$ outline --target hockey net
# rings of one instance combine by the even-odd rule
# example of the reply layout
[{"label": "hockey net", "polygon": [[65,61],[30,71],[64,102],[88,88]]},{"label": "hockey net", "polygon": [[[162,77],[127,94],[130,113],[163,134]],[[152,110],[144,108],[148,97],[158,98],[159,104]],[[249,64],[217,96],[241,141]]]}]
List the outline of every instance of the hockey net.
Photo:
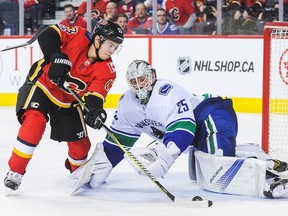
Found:
[{"label": "hockey net", "polygon": [[274,158],[284,160],[288,160],[288,23],[280,22],[274,22],[272,23],[266,23],[264,30],[264,34],[263,79],[263,91],[262,114],[262,147],[264,151],[268,153]]}]

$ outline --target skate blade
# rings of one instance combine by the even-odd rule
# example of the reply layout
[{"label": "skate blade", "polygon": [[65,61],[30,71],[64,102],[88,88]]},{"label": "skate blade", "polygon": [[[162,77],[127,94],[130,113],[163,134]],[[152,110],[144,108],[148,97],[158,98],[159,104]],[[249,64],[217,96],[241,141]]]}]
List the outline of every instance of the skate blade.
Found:
[{"label": "skate blade", "polygon": [[11,195],[13,190],[9,188],[5,187],[4,192],[4,196],[8,197],[9,196]]}]

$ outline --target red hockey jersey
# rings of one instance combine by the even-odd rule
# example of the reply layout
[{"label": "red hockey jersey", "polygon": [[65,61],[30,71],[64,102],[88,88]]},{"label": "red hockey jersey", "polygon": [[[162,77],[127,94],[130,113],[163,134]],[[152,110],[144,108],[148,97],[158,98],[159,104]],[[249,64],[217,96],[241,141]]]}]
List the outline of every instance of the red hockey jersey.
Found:
[{"label": "red hockey jersey", "polygon": [[[94,63],[89,59],[87,57],[88,48],[91,38],[91,33],[87,32],[84,28],[76,27],[68,27],[60,24],[51,26],[60,35],[61,41],[61,51],[67,55],[72,63],[72,67],[68,75],[67,81],[74,90],[81,96],[82,96],[86,93],[92,94],[100,98],[104,101],[110,88],[111,88],[116,77],[116,73],[114,65],[111,58],[104,61],[101,61]],[[52,83],[48,77],[48,71],[50,67],[50,63],[47,64],[44,59],[42,59],[34,63],[30,72],[30,80],[35,83],[38,87],[42,89],[52,102],[61,107],[69,107],[75,99],[67,90],[59,88],[56,84]]]}]

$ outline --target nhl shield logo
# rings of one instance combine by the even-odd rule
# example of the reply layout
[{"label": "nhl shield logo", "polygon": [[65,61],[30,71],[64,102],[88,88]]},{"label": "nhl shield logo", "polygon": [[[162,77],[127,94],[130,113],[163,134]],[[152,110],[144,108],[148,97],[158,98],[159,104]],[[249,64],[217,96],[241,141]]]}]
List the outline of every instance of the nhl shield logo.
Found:
[{"label": "nhl shield logo", "polygon": [[179,57],[177,61],[177,66],[178,72],[184,75],[185,75],[191,72],[191,67],[192,69],[191,63],[191,59],[188,57]]}]

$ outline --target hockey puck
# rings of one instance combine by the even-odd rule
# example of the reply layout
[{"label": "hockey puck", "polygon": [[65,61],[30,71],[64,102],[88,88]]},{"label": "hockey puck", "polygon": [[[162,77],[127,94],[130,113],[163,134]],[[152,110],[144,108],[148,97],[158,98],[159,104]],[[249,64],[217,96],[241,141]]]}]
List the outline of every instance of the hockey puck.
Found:
[{"label": "hockey puck", "polygon": [[192,198],[192,201],[202,201],[203,200],[200,196],[196,196]]}]

